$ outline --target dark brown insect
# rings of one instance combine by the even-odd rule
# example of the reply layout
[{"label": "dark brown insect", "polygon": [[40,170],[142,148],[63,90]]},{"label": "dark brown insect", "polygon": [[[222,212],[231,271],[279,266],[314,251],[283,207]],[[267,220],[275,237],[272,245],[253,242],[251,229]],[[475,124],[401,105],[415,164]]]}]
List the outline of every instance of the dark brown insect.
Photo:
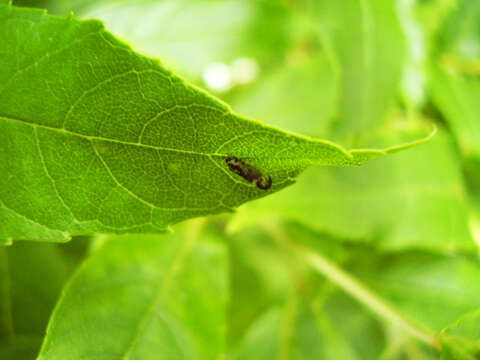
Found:
[{"label": "dark brown insect", "polygon": [[272,183],[270,176],[262,174],[259,170],[250,165],[245,164],[245,162],[233,156],[228,156],[225,160],[228,166],[231,171],[237,174],[260,189],[265,190],[269,189],[271,187]]}]

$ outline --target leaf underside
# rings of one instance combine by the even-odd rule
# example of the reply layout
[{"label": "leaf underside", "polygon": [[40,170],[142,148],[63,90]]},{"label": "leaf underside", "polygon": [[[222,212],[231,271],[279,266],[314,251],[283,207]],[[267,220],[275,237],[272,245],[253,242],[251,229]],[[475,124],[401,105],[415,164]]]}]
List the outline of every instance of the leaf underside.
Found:
[{"label": "leaf underside", "polygon": [[[96,233],[163,232],[169,225],[189,218],[229,211],[244,203],[277,191],[293,183],[296,176],[309,165],[345,166],[360,165],[369,159],[400,149],[347,151],[335,144],[284,132],[234,114],[228,106],[191,85],[163,67],[158,61],[135,53],[128,45],[117,40],[96,20],[80,21],[70,17],[49,16],[44,11],[0,5],[0,173],[5,174],[0,181],[0,243],[18,239],[50,241],[66,241],[73,235]],[[272,186],[267,190],[261,189],[229,170],[225,160],[226,156],[235,156],[272,178]]]}]

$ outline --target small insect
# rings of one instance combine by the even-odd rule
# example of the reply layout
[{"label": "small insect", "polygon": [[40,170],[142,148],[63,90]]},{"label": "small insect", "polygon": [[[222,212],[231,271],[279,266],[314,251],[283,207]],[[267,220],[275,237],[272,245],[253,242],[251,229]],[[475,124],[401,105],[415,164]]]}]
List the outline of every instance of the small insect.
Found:
[{"label": "small insect", "polygon": [[240,176],[260,189],[265,190],[269,189],[271,187],[272,183],[270,176],[262,174],[259,170],[250,165],[245,164],[244,161],[233,156],[227,156],[225,160],[230,170]]}]

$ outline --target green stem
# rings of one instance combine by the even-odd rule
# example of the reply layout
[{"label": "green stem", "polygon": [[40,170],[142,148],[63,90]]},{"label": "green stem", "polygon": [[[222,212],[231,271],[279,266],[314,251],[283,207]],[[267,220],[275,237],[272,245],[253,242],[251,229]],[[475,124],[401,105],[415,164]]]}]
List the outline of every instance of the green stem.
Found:
[{"label": "green stem", "polygon": [[367,287],[337,265],[321,254],[292,242],[285,233],[276,228],[269,227],[270,232],[274,233],[275,237],[292,250],[298,256],[307,262],[313,268],[342,289],[351,296],[364,305],[381,318],[412,336],[422,342],[438,350],[442,348],[434,334],[411,323],[403,316],[396,311],[393,307]]}]

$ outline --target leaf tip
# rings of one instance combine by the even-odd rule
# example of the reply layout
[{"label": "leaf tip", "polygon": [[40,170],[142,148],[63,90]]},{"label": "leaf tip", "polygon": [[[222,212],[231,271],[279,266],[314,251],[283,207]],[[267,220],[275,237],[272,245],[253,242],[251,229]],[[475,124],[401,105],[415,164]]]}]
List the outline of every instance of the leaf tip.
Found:
[{"label": "leaf tip", "polygon": [[399,145],[394,146],[384,149],[384,152],[388,154],[394,153],[403,150],[419,145],[426,143],[432,139],[437,133],[438,131],[438,127],[434,124],[432,124],[432,129],[428,135],[422,138],[406,143]]}]

